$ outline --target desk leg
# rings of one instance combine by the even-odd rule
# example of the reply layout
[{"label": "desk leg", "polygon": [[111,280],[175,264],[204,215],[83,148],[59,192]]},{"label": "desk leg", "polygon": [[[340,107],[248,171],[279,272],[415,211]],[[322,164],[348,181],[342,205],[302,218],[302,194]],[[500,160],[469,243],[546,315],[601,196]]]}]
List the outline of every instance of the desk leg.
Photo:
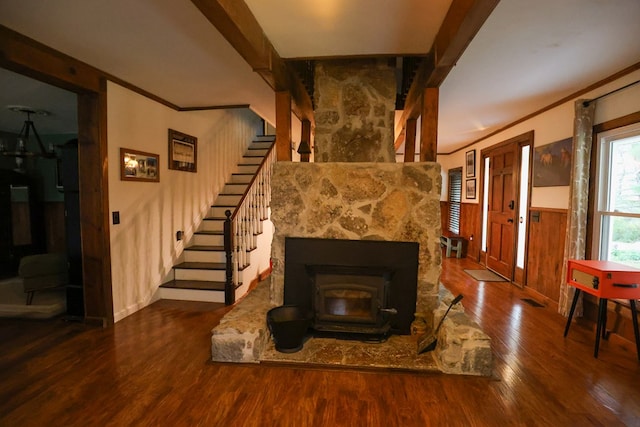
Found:
[{"label": "desk leg", "polygon": [[604,330],[606,330],[606,317],[607,303],[607,299],[603,298],[600,298],[599,305],[598,317],[597,321],[596,340],[594,352],[594,357],[597,358],[598,356],[599,346],[601,334],[604,334]]},{"label": "desk leg", "polygon": [[564,337],[566,337],[568,333],[576,306],[578,301],[581,290],[577,288],[575,288],[574,296],[573,299],[565,329],[564,333]]},{"label": "desk leg", "polygon": [[634,330],[638,360],[640,360],[640,336],[637,315],[638,317],[638,314],[635,300],[630,300],[630,304],[631,308],[633,325],[634,326]]}]

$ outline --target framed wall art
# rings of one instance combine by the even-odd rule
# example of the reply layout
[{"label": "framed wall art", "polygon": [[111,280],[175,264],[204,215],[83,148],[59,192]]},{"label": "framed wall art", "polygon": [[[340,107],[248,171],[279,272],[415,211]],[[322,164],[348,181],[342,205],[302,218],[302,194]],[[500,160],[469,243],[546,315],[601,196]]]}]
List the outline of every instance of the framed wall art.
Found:
[{"label": "framed wall art", "polygon": [[475,199],[476,197],[476,179],[467,179],[466,182],[466,199]]},{"label": "framed wall art", "polygon": [[466,177],[468,178],[472,178],[476,176],[476,154],[475,150],[471,150],[471,151],[466,152]]},{"label": "framed wall art", "polygon": [[533,171],[533,187],[567,186],[570,184],[572,160],[573,140],[571,137],[539,147],[534,148]]},{"label": "framed wall art", "polygon": [[150,182],[159,182],[159,155],[126,148],[120,148],[120,158],[121,180],[129,181]]},{"label": "framed wall art", "polygon": [[169,156],[169,169],[191,172],[197,172],[197,138],[171,129],[168,132]]}]

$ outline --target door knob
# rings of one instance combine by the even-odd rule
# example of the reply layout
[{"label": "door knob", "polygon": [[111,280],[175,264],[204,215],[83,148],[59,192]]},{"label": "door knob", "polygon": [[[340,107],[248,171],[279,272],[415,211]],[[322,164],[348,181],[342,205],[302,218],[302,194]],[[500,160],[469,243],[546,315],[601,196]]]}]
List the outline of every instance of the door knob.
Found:
[{"label": "door knob", "polygon": [[506,222],[510,223],[514,223],[514,220],[511,218],[510,218],[506,220],[508,221]]}]

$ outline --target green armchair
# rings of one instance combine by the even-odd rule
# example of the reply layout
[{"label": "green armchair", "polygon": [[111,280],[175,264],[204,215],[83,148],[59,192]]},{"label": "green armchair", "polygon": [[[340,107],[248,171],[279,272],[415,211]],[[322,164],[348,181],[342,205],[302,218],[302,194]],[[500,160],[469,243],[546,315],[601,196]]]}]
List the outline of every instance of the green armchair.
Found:
[{"label": "green armchair", "polygon": [[27,305],[31,305],[33,300],[34,294],[37,291],[65,286],[68,281],[68,265],[66,253],[49,253],[26,256],[21,259],[18,272],[19,276],[23,279],[24,292],[27,293]]}]

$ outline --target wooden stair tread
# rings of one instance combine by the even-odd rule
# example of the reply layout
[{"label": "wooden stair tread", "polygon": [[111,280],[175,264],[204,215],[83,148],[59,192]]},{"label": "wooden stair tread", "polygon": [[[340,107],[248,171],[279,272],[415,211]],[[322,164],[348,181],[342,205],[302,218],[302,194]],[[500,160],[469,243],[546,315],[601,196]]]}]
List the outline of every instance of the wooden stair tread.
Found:
[{"label": "wooden stair tread", "polygon": [[218,291],[225,291],[225,282],[215,281],[208,281],[186,280],[172,280],[174,281],[167,282],[161,285],[162,288],[185,289],[207,290]]},{"label": "wooden stair tread", "polygon": [[[173,266],[174,269],[197,270],[205,270],[226,271],[226,263],[204,262],[183,262],[179,264]],[[243,271],[248,265],[243,266],[239,267],[239,271]]]},{"label": "wooden stair tread", "polygon": [[194,269],[215,270],[226,270],[226,263],[204,262],[182,262],[182,263],[175,265],[174,268],[183,269]]},{"label": "wooden stair tread", "polygon": [[223,231],[202,230],[201,230],[194,232],[195,235],[222,235]]},{"label": "wooden stair tread", "polygon": [[191,250],[194,251],[224,251],[224,246],[220,245],[213,246],[207,245],[194,245],[185,248],[185,251]]}]

